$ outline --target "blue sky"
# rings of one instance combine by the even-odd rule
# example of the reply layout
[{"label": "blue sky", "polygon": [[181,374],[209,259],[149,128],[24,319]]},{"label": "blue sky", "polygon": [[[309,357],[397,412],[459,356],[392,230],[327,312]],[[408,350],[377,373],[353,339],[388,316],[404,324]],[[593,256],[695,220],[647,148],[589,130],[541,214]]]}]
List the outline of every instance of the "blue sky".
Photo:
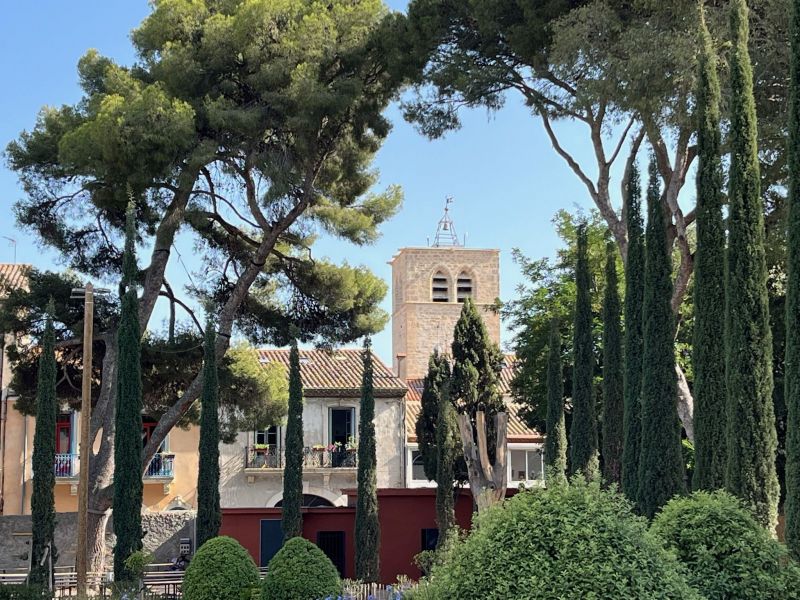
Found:
[{"label": "blue sky", "polygon": [[[381,174],[380,185],[399,184],[405,191],[405,202],[399,214],[382,228],[383,237],[370,248],[355,248],[339,240],[321,239],[315,255],[366,266],[390,283],[388,262],[399,247],[424,245],[433,235],[447,196],[454,197],[453,217],[460,235],[467,234],[467,246],[501,249],[501,299],[511,299],[521,278],[510,254],[516,246],[532,257],[553,255],[559,243],[550,222],[556,210],[592,206],[586,190],[553,150],[540,123],[532,117],[517,97],[511,97],[504,109],[491,115],[481,110],[464,114],[464,127],[439,141],[428,141],[403,121],[396,106],[387,113],[395,125],[374,164]],[[150,12],[146,0],[81,0],[75,3],[58,0],[7,3],[0,25],[0,52],[5,91],[0,96],[0,144],[3,148],[23,130],[31,128],[41,106],[74,103],[81,97],[76,72],[77,60],[91,47],[121,63],[130,64],[135,60],[128,33]],[[0,167],[0,235],[16,239],[17,262],[30,262],[40,268],[58,268],[55,255],[37,247],[31,235],[16,228],[11,207],[22,195],[15,174],[9,171],[4,162]],[[579,159],[591,160],[587,139],[578,124],[559,124],[558,133]],[[381,358],[391,365],[390,327],[374,337],[374,347]],[[199,264],[193,259],[191,242],[178,244],[190,272]],[[187,280],[180,262],[174,261],[169,275],[173,285]],[[12,262],[13,250],[7,240],[0,238],[0,262]],[[403,10],[406,0],[390,0],[390,8]],[[389,294],[383,307],[390,312]]]}]

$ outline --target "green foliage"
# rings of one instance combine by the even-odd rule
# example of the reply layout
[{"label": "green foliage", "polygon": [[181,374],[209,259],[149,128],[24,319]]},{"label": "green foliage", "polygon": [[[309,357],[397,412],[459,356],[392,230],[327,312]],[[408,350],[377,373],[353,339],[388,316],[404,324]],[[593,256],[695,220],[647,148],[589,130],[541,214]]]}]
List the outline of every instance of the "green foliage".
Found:
[{"label": "green foliage", "polygon": [[603,477],[607,483],[620,484],[622,475],[623,425],[624,418],[621,307],[618,288],[616,246],[614,242],[608,241],[607,248],[606,281],[603,307],[603,389],[602,435]]},{"label": "green foliage", "polygon": [[203,370],[203,387],[201,399],[201,412],[197,493],[196,542],[198,547],[218,535],[221,522],[220,495],[219,491],[220,479],[219,454],[219,424],[218,379],[216,363],[216,336],[214,319],[210,313],[206,323]]},{"label": "green foliage", "polygon": [[577,256],[575,266],[576,296],[574,312],[572,401],[573,410],[569,441],[570,474],[580,473],[587,479],[591,480],[599,475],[597,422],[592,380],[594,367],[594,360],[592,339],[591,286],[587,252],[588,241],[585,226],[581,225],[578,230],[577,245]]},{"label": "green foliage", "polygon": [[558,319],[552,319],[548,349],[547,378],[547,418],[544,457],[548,482],[559,483],[566,483],[567,453],[567,439],[564,415],[564,397],[563,370],[561,360],[561,347],[562,343]]},{"label": "green foliage", "polygon": [[659,182],[655,160],[651,160],[649,172],[650,178],[647,197],[648,215],[646,234],[646,254],[643,301],[643,339],[641,393],[641,452],[639,470],[638,508],[650,519],[671,497],[686,492],[685,473],[681,442],[681,426],[677,411],[677,383],[675,367],[674,334],[674,316],[671,308],[672,288],[671,260],[667,245],[665,217],[660,199]]},{"label": "green foliage", "polygon": [[534,598],[538,600],[555,600],[564,598],[665,599],[701,599],[687,584],[676,560],[647,529],[644,519],[631,515],[629,504],[618,494],[602,490],[598,482],[587,484],[577,478],[572,485],[520,493],[504,503],[478,515],[473,531],[464,542],[455,546],[439,567],[434,565],[428,597],[440,599],[467,598],[498,600],[509,598]]},{"label": "green foliage", "polygon": [[786,518],[785,535],[787,544],[795,559],[800,559],[800,4],[793,0],[791,8],[791,56],[790,67],[791,75],[790,94],[788,159],[789,165],[789,203],[787,248],[788,252],[787,264],[788,276],[786,295],[786,330],[785,403],[787,408],[786,445],[786,491],[785,510]]},{"label": "green foliage", "polygon": [[358,579],[369,583],[378,582],[380,578],[379,558],[380,554],[380,527],[378,511],[377,482],[377,464],[375,430],[375,408],[373,374],[373,361],[370,337],[364,340],[363,357],[363,368],[358,439],[357,499],[355,521],[355,572]]},{"label": "green foliage", "polygon": [[283,484],[283,498],[281,524],[285,540],[302,535],[302,515],[301,511],[303,487],[303,392],[299,354],[296,340],[293,340],[290,351],[288,414],[286,428],[284,479]]},{"label": "green foliage", "polygon": [[422,456],[425,474],[429,481],[435,481],[436,477],[438,456],[436,431],[442,390],[442,385],[449,384],[450,372],[449,361],[435,349],[429,359],[428,370],[424,379],[421,400],[421,409],[415,425],[415,431],[417,438],[420,452]]},{"label": "green foliage", "polygon": [[726,456],[725,441],[725,347],[720,341],[724,339],[725,273],[725,230],[722,211],[722,183],[723,177],[720,152],[720,89],[717,71],[717,59],[703,14],[701,12],[701,51],[698,66],[698,82],[696,116],[698,131],[697,211],[697,247],[694,266],[694,329],[693,352],[694,382],[693,390],[696,469],[694,473],[693,488],[711,490],[723,488]]},{"label": "green foliage", "polygon": [[795,562],[788,562],[786,548],[771,537],[739,500],[723,491],[710,492],[700,491],[689,497],[672,499],[656,517],[650,530],[663,540],[686,568],[688,581],[707,600],[747,600],[753,598],[787,599],[800,597],[800,568]]},{"label": "green foliage", "polygon": [[55,341],[52,316],[55,307],[51,304],[42,341],[38,375],[37,412],[32,459],[32,465],[34,474],[31,501],[31,515],[32,527],[30,584],[47,586],[51,577],[49,561],[42,563],[49,546],[50,558],[55,566],[58,556],[54,541],[55,519],[54,491],[55,483],[54,465],[55,461],[55,438],[57,411],[56,384],[57,370],[54,345]]},{"label": "green foliage", "polygon": [[442,548],[447,544],[450,536],[457,532],[457,524],[454,508],[455,500],[454,496],[455,470],[460,458],[463,463],[463,451],[454,408],[450,400],[449,381],[450,374],[449,365],[445,357],[441,356],[435,351],[433,356],[434,360],[442,365],[442,371],[443,380],[439,396],[436,435],[436,480],[437,484],[436,499],[436,517],[439,533],[437,548]]},{"label": "green foliage", "polygon": [[[562,356],[563,377],[565,389],[572,392],[572,349],[574,321],[573,317],[576,289],[574,275],[574,268],[577,249],[577,229],[579,218],[562,210],[555,215],[552,221],[554,229],[563,243],[554,260],[547,258],[533,260],[526,257],[518,250],[514,250],[514,259],[520,267],[524,283],[518,289],[517,298],[503,304],[502,316],[514,332],[512,347],[516,358],[514,375],[511,386],[516,402],[521,405],[520,413],[529,426],[546,433],[547,391],[547,372],[551,319],[558,318],[563,347]],[[604,268],[607,227],[598,211],[591,211],[586,220],[588,243],[588,261],[593,285],[592,324],[595,355],[600,347],[602,325],[600,300],[603,296],[605,287]],[[596,370],[593,377],[599,378],[600,373]]]},{"label": "green foliage", "polygon": [[0,600],[50,600],[51,596],[47,588],[35,585],[6,585],[0,584]]},{"label": "green foliage", "polygon": [[259,571],[248,552],[235,540],[226,536],[211,538],[198,549],[186,570],[182,586],[183,596],[188,600],[243,600],[251,598],[259,583]]},{"label": "green foliage", "polygon": [[631,502],[636,502],[638,496],[639,480],[639,466],[641,450],[641,392],[643,333],[643,317],[642,310],[644,294],[645,257],[644,228],[641,210],[641,185],[638,167],[635,161],[631,166],[626,195],[628,251],[625,272],[624,321],[625,325],[624,338],[624,408],[623,423],[624,433],[622,463],[622,490]]},{"label": "green foliage", "polygon": [[142,474],[142,389],[139,310],[135,277],[136,270],[135,245],[135,217],[132,202],[127,213],[125,264],[121,285],[122,303],[117,339],[118,366],[115,423],[113,516],[116,539],[114,550],[114,580],[119,582],[132,580],[133,575],[127,568],[125,562],[131,554],[141,549],[143,533],[141,523],[143,489]]},{"label": "green foliage", "polygon": [[341,582],[336,568],[327,556],[314,544],[300,537],[296,537],[287,541],[271,560],[268,566],[262,589],[262,600],[315,600],[331,596],[335,597],[341,592]]},{"label": "green foliage", "polygon": [[779,492],[775,463],[777,444],[772,394],[773,388],[771,332],[769,325],[766,260],[765,256],[763,203],[760,191],[760,177],[752,68],[748,51],[749,24],[746,0],[732,0],[730,22],[732,44],[730,64],[731,114],[731,159],[729,181],[729,198],[726,323],[727,423],[727,458],[725,479],[726,489],[743,500],[763,526],[773,530],[776,524]]}]

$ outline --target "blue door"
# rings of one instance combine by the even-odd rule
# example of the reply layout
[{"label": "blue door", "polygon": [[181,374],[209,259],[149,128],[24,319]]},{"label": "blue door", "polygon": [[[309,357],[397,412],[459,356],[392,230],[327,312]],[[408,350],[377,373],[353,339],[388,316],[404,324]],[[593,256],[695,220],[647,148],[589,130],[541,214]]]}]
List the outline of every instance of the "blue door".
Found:
[{"label": "blue door", "polygon": [[260,566],[267,566],[272,557],[279,551],[282,546],[283,535],[280,519],[261,519],[260,538]]}]

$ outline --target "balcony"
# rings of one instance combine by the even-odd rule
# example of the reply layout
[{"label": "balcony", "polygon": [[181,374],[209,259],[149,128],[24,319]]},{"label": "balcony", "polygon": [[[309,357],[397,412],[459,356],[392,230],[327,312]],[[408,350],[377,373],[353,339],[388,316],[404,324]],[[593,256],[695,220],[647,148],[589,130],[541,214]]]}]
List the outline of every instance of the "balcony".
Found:
[{"label": "balcony", "polygon": [[55,477],[61,479],[72,479],[78,476],[77,475],[79,470],[79,456],[76,454],[56,454],[54,460],[54,469]]},{"label": "balcony", "polygon": [[172,479],[174,476],[174,454],[158,453],[153,456],[153,457],[145,472],[144,477],[146,479]]},{"label": "balcony", "polygon": [[[357,450],[338,447],[305,447],[303,451],[303,467],[304,473],[317,473],[330,474],[334,472],[355,472],[357,465]],[[271,446],[248,446],[246,450],[245,463],[245,471],[249,478],[259,474],[282,474],[285,463],[284,449]]]}]

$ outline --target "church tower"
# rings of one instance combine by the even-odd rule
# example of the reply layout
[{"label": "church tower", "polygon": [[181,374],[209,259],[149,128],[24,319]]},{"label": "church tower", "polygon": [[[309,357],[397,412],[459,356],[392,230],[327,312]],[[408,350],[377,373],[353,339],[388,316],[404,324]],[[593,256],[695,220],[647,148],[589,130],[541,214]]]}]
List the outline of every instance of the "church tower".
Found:
[{"label": "church tower", "polygon": [[392,327],[393,369],[400,379],[406,380],[423,378],[427,372],[428,358],[435,348],[450,354],[454,327],[461,313],[461,305],[466,297],[471,297],[483,318],[492,342],[500,343],[500,317],[492,309],[499,294],[499,250],[466,248],[459,243],[449,211],[450,200],[448,199],[443,217],[439,222],[433,246],[401,248],[389,263],[392,267]]}]

